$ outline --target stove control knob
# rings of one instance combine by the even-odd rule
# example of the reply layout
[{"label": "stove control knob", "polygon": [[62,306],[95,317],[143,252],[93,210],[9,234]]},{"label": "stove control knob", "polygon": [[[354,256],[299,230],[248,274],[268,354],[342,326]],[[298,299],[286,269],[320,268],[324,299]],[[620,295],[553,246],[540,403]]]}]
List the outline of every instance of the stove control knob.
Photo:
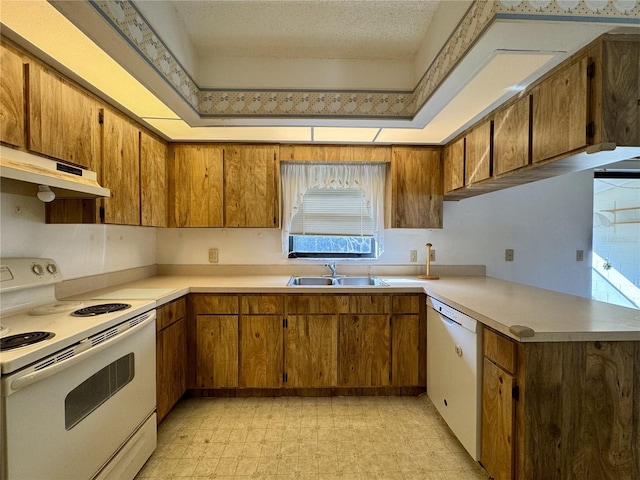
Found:
[{"label": "stove control knob", "polygon": [[32,272],[37,275],[40,276],[44,273],[43,267],[39,264],[34,264],[32,267]]},{"label": "stove control knob", "polygon": [[52,275],[56,275],[58,272],[57,268],[55,264],[49,263],[48,265],[47,263],[46,270]]}]

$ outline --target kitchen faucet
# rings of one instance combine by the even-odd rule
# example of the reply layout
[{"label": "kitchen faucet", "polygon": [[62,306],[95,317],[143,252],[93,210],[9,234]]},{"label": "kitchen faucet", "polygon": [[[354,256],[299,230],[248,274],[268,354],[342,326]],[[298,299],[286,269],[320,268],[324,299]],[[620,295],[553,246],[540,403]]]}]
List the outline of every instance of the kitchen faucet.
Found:
[{"label": "kitchen faucet", "polygon": [[337,269],[335,262],[334,260],[332,263],[327,263],[326,262],[325,267],[329,268],[329,269],[331,273],[330,277],[336,277],[337,275],[336,269]]}]

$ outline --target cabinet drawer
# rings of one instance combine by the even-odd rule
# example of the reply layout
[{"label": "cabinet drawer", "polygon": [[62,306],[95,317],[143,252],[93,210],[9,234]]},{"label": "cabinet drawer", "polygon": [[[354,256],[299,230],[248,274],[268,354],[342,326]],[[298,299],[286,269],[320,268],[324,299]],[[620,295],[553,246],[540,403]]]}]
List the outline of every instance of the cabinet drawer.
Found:
[{"label": "cabinet drawer", "polygon": [[363,314],[378,313],[390,313],[391,297],[387,295],[354,295],[350,297],[350,312],[353,313]]},{"label": "cabinet drawer", "polygon": [[167,327],[180,319],[185,317],[186,303],[184,298],[181,298],[172,302],[159,307],[156,312],[157,316],[156,323],[156,331],[159,331]]},{"label": "cabinet drawer", "polygon": [[191,295],[190,297],[194,310],[195,314],[238,314],[239,310],[238,300],[238,296],[234,295],[216,295],[198,294],[196,295]]},{"label": "cabinet drawer", "polygon": [[294,296],[287,296],[287,313],[308,314],[324,313],[328,314],[349,313],[349,297],[345,295],[296,295]]},{"label": "cabinet drawer", "polygon": [[241,302],[241,314],[284,314],[284,300],[283,296],[267,295],[246,295],[240,297]]},{"label": "cabinet drawer", "polygon": [[516,369],[516,343],[509,339],[490,330],[485,328],[483,335],[483,347],[484,355],[494,363],[508,372],[515,375]]},{"label": "cabinet drawer", "polygon": [[420,295],[394,295],[392,298],[392,309],[393,313],[413,313],[417,314],[420,310]]}]

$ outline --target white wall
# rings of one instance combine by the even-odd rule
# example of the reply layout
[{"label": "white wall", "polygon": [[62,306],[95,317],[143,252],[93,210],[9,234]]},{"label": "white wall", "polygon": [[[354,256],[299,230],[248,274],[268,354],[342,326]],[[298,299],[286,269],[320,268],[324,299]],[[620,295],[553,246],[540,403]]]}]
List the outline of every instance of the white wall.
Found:
[{"label": "white wall", "polygon": [[[376,263],[382,265],[409,265],[409,249],[418,250],[418,263],[424,264],[426,255],[425,243],[431,242],[436,250],[437,264],[483,264],[487,266],[487,275],[495,277],[582,296],[590,297],[590,261],[592,226],[592,172],[584,172],[555,178],[456,202],[444,202],[444,228],[440,230],[408,229],[385,231],[385,252]],[[208,248],[219,248],[219,264],[293,264],[301,261],[285,259],[281,254],[281,231],[273,229],[157,229],[158,252],[157,263],[162,264],[208,264]],[[515,262],[504,262],[504,251],[507,247],[515,249]],[[576,249],[584,250],[585,258],[583,262],[575,262]]]},{"label": "white wall", "polygon": [[2,193],[0,197],[0,257],[37,257],[52,258],[58,262],[64,278],[70,279],[156,264],[156,233],[154,228],[102,225],[48,225],[44,223],[44,204],[34,197]]}]

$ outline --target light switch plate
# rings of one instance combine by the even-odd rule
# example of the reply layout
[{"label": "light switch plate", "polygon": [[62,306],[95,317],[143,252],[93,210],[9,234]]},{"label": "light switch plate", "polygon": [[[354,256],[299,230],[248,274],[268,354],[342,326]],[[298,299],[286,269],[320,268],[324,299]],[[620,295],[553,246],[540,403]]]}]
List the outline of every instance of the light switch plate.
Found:
[{"label": "light switch plate", "polygon": [[210,248],[209,251],[209,263],[218,263],[218,248]]},{"label": "light switch plate", "polygon": [[435,262],[436,260],[436,250],[432,249],[430,249],[430,261]]},{"label": "light switch plate", "polygon": [[584,251],[582,250],[576,250],[576,261],[580,262],[584,260]]},{"label": "light switch plate", "polygon": [[410,262],[417,262],[417,250],[410,250]]}]

